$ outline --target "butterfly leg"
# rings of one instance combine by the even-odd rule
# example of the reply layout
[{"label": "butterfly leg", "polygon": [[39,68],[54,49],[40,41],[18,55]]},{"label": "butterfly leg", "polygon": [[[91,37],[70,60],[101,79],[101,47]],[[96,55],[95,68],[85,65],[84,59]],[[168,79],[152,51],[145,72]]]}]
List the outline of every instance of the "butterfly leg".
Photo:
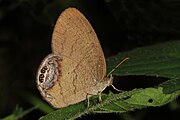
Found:
[{"label": "butterfly leg", "polygon": [[[111,85],[113,89],[119,92],[123,92],[123,90],[121,90],[117,89],[111,82],[110,87]],[[110,80],[114,79],[113,78],[112,74],[110,74]]]},{"label": "butterfly leg", "polygon": [[86,97],[87,101],[87,108],[89,108],[90,104],[90,99],[89,101],[90,97],[94,94],[87,93]]},{"label": "butterfly leg", "polygon": [[111,84],[112,88],[117,91],[119,92],[123,92],[123,90],[121,90],[117,89],[114,85]]},{"label": "butterfly leg", "polygon": [[89,103],[90,105],[89,98],[90,98],[89,94],[86,95],[87,103],[87,108],[89,108]]},{"label": "butterfly leg", "polygon": [[[92,95],[96,95],[94,94],[87,93],[86,97],[87,101],[87,108],[89,108],[90,104],[90,98]],[[98,99],[99,103],[102,103],[102,93],[101,95],[102,91],[98,92],[97,96],[98,94]]]},{"label": "butterfly leg", "polygon": [[102,103],[102,94],[101,93],[103,92],[98,92],[98,97],[99,103]]}]

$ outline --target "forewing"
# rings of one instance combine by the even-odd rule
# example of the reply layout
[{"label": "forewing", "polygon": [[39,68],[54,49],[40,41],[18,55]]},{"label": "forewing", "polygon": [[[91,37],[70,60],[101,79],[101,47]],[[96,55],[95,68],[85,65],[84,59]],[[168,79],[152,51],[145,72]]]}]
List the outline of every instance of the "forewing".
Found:
[{"label": "forewing", "polygon": [[[53,53],[58,54],[65,56],[70,59],[74,60],[77,64],[81,64],[82,66],[86,66],[89,70],[89,77],[93,76],[97,80],[102,80],[106,74],[106,65],[104,55],[98,39],[95,32],[90,24],[83,14],[80,13],[77,9],[73,8],[68,8],[61,14],[56,23],[52,38],[52,49]],[[69,64],[62,61],[61,65],[65,65],[69,66]],[[73,67],[73,65],[71,69],[75,69]]]}]

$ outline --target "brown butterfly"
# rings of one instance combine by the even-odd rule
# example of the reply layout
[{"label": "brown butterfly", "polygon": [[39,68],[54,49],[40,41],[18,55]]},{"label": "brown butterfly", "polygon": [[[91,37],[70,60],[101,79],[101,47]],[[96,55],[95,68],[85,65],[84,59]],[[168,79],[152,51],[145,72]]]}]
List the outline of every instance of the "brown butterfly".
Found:
[{"label": "brown butterfly", "polygon": [[[128,58],[125,59],[119,64],[106,76],[106,64],[104,55],[100,44],[96,34],[94,30],[88,21],[83,14],[79,12],[76,8],[68,8],[61,14],[56,23],[52,37],[52,54],[47,55],[42,62],[38,70],[37,75],[37,86],[41,94],[46,101],[56,108],[60,108],[68,106],[77,103],[86,99],[90,100],[89,99],[92,95],[96,95],[104,90],[107,86],[111,85],[115,89],[116,89],[112,84],[112,77],[111,73],[123,62]],[[101,100],[101,95],[98,99]]]}]

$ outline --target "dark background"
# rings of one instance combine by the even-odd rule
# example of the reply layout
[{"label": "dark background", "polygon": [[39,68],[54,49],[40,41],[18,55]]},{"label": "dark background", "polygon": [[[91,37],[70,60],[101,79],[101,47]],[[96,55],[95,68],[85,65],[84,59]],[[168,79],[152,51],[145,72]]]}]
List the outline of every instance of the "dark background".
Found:
[{"label": "dark background", "polygon": [[[0,119],[11,114],[17,105],[25,109],[32,107],[30,103],[22,98],[20,94],[24,94],[25,90],[41,98],[40,94],[36,87],[35,80],[37,69],[41,61],[47,54],[51,53],[51,37],[56,19],[65,8],[71,7],[75,7],[81,11],[87,18],[95,30],[100,41],[106,57],[114,55],[121,52],[131,50],[135,48],[172,40],[178,40],[180,36],[180,0],[103,0],[0,0]],[[84,116],[80,119],[115,119],[136,120],[140,120],[147,119],[145,120],[158,119],[178,119],[180,110],[178,106],[172,107],[174,104],[172,103],[159,108],[149,108],[123,114],[96,114]],[[35,110],[21,119],[28,119],[26,120],[37,119],[45,114],[38,110]],[[122,89],[131,89],[144,86],[144,82],[133,82],[133,86],[129,83]],[[136,77],[131,79],[136,80]]]}]

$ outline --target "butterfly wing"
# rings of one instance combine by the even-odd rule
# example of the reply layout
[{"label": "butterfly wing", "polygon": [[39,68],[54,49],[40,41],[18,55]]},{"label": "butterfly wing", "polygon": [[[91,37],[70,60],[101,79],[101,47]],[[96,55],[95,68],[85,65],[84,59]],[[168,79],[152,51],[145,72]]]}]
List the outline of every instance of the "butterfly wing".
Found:
[{"label": "butterfly wing", "polygon": [[[63,56],[62,55],[61,60],[58,61],[59,73],[60,73],[58,77],[57,76],[57,81],[54,82],[52,87],[49,89],[44,90],[41,92],[45,100],[49,102],[52,106],[56,108],[60,108],[68,106],[72,104],[74,104],[84,100],[87,98],[87,95],[91,96],[96,94],[100,91],[107,86],[106,83],[102,85],[99,86],[99,85],[94,76],[89,76],[91,75],[89,70],[88,67],[78,63],[71,59],[65,56]],[[105,82],[101,82],[99,83],[103,83]],[[41,89],[42,88],[38,89],[41,90]]]},{"label": "butterfly wing", "polygon": [[56,23],[52,38],[52,51],[56,54],[60,54],[65,56],[77,62],[89,67],[91,71],[91,74],[93,74],[97,80],[101,80],[106,74],[106,64],[103,52],[100,44],[96,34],[92,27],[88,21],[84,16],[84,15],[74,8],[68,8],[61,14]]},{"label": "butterfly wing", "polygon": [[64,11],[59,17],[55,26],[52,38],[52,52],[61,56],[60,67],[60,73],[57,81],[52,88],[47,90],[48,98],[46,95],[45,99],[51,103],[54,107],[58,108],[67,106],[81,101],[86,99],[88,93],[91,94],[97,93],[101,90],[101,86],[97,88],[98,81],[102,81],[106,74],[106,65],[104,55],[96,34],[88,21],[77,9],[73,8],[69,8]]}]

